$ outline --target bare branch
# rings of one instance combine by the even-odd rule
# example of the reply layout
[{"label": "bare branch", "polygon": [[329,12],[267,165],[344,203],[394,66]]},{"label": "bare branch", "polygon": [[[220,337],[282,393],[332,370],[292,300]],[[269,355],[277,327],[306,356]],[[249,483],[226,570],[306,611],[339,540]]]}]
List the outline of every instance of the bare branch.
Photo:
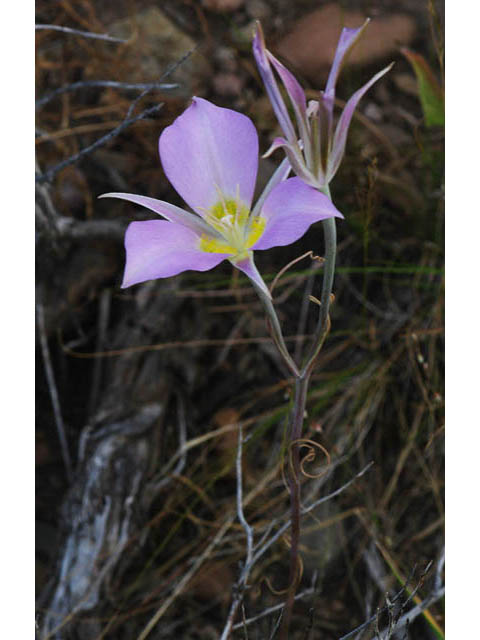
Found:
[{"label": "bare branch", "polygon": [[442,587],[443,582],[442,577],[442,572],[444,567],[445,561],[445,546],[438,561],[436,570],[434,588],[438,592]]},{"label": "bare branch", "polygon": [[[243,511],[242,476],[241,458],[242,454],[242,432],[240,427],[236,462],[237,478],[237,515],[247,535],[247,556],[240,577],[234,587],[234,596],[226,622],[220,640],[227,640],[232,630],[238,629],[274,612],[284,608],[284,603],[272,607],[254,617],[233,625],[234,618],[238,608],[243,599],[243,595],[251,569],[271,546],[290,528],[290,518],[281,526],[274,535],[265,541],[276,521],[271,522],[256,547],[256,553],[253,544],[253,529],[246,521]],[[337,490],[321,498],[302,510],[303,513],[308,513],[322,503],[338,495],[347,489],[354,481],[360,477],[372,466],[373,462],[369,462],[359,473]],[[314,593],[313,583],[311,588],[295,596],[295,600]]]},{"label": "bare branch", "polygon": [[238,443],[236,463],[237,487],[237,515],[246,533],[247,543],[247,554],[245,563],[246,567],[251,564],[253,553],[253,530],[246,520],[243,510],[243,495],[242,472],[242,448],[243,440],[242,427],[240,422],[238,432]]},{"label": "bare branch", "polygon": [[[443,585],[438,591],[434,591],[421,602],[402,616],[396,623],[394,627],[395,632],[399,632],[405,628],[406,626],[410,624],[430,606],[443,597],[445,593],[445,588]],[[386,640],[389,638],[388,631],[380,633],[379,640]]]},{"label": "bare branch", "polygon": [[[104,145],[132,124],[138,121],[146,118],[156,113],[162,109],[163,103],[154,106],[146,109],[139,114],[133,117],[131,115],[137,104],[152,88],[148,88],[143,91],[131,104],[123,122],[108,133],[97,140],[92,144],[82,149],[77,153],[49,169],[44,174],[37,174],[35,179],[38,184],[52,179],[57,172],[73,164],[86,155],[89,154],[98,148]],[[189,57],[195,50],[195,48],[188,52],[179,60],[167,69],[160,79],[161,80],[168,76]]]},{"label": "bare branch", "polygon": [[[266,609],[260,613],[253,617],[247,619],[233,626],[233,630],[238,629],[245,625],[247,626],[275,612],[280,610],[284,608],[284,603],[280,603]],[[295,595],[295,601],[311,595],[315,592],[315,587],[313,586]]]},{"label": "bare branch", "polygon": [[[336,490],[329,494],[321,498],[302,510],[303,514],[308,513],[313,510],[321,504],[339,495],[343,492],[368,471],[374,463],[371,461],[357,474],[346,483]],[[284,523],[271,538],[258,549],[258,547],[253,560],[254,565],[258,560],[290,527],[291,520],[290,519]]]},{"label": "bare branch", "polygon": [[432,563],[429,563],[421,575],[418,583],[406,600],[400,603],[400,607],[396,616],[391,618],[393,605],[399,601],[407,586],[411,577],[410,575],[404,586],[397,592],[393,598],[386,597],[386,605],[380,609],[366,621],[342,637],[338,640],[347,640],[353,637],[373,623],[378,625],[379,615],[385,612],[389,612],[389,618],[388,627],[381,632],[378,628],[376,632],[378,640],[390,640],[393,631],[397,633],[407,628],[409,624],[429,607],[443,597],[445,592],[445,588],[438,576],[440,575],[443,568],[445,556],[443,551],[438,561],[437,566],[434,587],[431,593],[421,602],[401,616],[401,613],[412,600],[420,588],[427,573],[430,569]]},{"label": "bare branch", "polygon": [[[385,605],[384,607],[379,609],[368,619],[363,623],[345,635],[338,639],[341,640],[347,640],[351,638],[357,634],[361,631],[365,629],[378,620],[378,616],[389,609],[389,605]],[[390,606],[398,601],[398,600],[405,591],[405,586],[400,589],[390,601]]]},{"label": "bare branch", "polygon": [[173,83],[131,83],[106,80],[93,80],[91,81],[79,81],[60,87],[39,99],[35,103],[35,109],[43,106],[54,98],[65,93],[87,88],[111,88],[125,90],[158,90],[163,91],[178,88],[180,85]]},{"label": "bare branch", "polygon": [[42,30],[49,30],[56,31],[68,34],[77,35],[83,37],[111,42],[120,43],[126,43],[127,40],[114,37],[104,34],[99,34],[91,32],[79,30],[72,28],[58,25],[48,24],[35,24],[35,31]]},{"label": "bare branch", "polygon": [[246,520],[243,510],[242,462],[243,434],[241,424],[239,424],[238,433],[238,442],[236,462],[237,494],[237,512],[238,518],[246,533],[247,543],[247,548],[246,557],[240,577],[236,585],[234,585],[234,595],[226,623],[221,636],[221,640],[227,640],[231,632],[235,616],[239,605],[243,599],[243,592],[246,587],[249,574],[252,567],[253,549],[253,530]]},{"label": "bare branch", "polygon": [[56,165],[42,174],[36,176],[35,180],[40,183],[51,180],[59,171],[75,163],[84,156],[105,145],[110,140],[115,137],[125,129],[134,123],[158,112],[163,107],[163,103],[145,110],[133,118],[125,119],[122,123],[105,135],[100,138],[90,145],[82,149],[77,153]]}]

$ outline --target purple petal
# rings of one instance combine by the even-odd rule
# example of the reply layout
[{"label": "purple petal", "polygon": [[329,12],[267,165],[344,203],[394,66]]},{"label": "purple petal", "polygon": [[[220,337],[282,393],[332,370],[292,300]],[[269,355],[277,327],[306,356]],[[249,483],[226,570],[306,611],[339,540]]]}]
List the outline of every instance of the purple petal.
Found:
[{"label": "purple petal", "polygon": [[349,128],[353,114],[360,100],[367,91],[373,84],[390,70],[393,65],[393,63],[378,73],[367,83],[353,94],[346,104],[337,125],[334,135],[332,149],[329,160],[329,164],[327,177],[327,181],[331,180],[337,171],[342,159],[344,152]]},{"label": "purple petal", "polygon": [[306,99],[305,94],[301,86],[291,72],[274,56],[267,50],[267,56],[269,60],[273,65],[284,85],[298,119],[306,122]]},{"label": "purple petal", "polygon": [[255,285],[260,288],[267,297],[271,298],[270,292],[257,269],[253,259],[253,254],[250,250],[246,257],[240,260],[230,259],[231,263],[237,268],[246,274]]},{"label": "purple petal", "polygon": [[264,158],[268,158],[273,152],[280,148],[285,147],[290,147],[293,153],[294,151],[291,146],[290,143],[283,137],[278,136],[274,139],[271,145],[268,150],[264,153],[262,157]]},{"label": "purple petal", "polygon": [[276,58],[271,53],[267,51],[267,55],[281,79],[286,90],[294,110],[297,122],[298,129],[307,161],[307,165],[311,165],[313,154],[312,138],[311,138],[307,115],[307,110],[306,97],[304,91],[296,79],[284,65]]},{"label": "purple petal", "polygon": [[168,178],[177,191],[190,206],[201,215],[216,204],[221,197],[235,199],[239,196],[243,204],[249,208],[253,197],[258,165],[258,137],[254,126],[249,118],[232,110],[219,107],[201,98],[193,98],[191,106],[168,127],[162,132],[159,142],[159,151],[162,164]]},{"label": "purple petal", "polygon": [[298,176],[286,180],[275,187],[266,200],[260,215],[266,219],[266,226],[263,235],[251,249],[268,249],[275,246],[283,246],[294,242],[303,236],[311,224],[324,219],[334,217],[344,218],[328,197],[316,189],[307,185]]},{"label": "purple petal", "polygon": [[257,21],[257,27],[253,42],[253,52],[261,77],[280,126],[288,141],[292,144],[296,144],[297,137],[285,104],[271,68],[261,26]]},{"label": "purple petal", "polygon": [[131,223],[127,229],[125,237],[125,245],[127,258],[122,288],[153,279],[170,277],[187,270],[206,271],[211,269],[230,256],[225,254],[211,253],[204,252],[198,248],[199,238],[194,232],[183,226],[165,221],[142,221]]},{"label": "purple petal", "polygon": [[125,193],[109,193],[100,195],[99,198],[115,198],[124,200],[138,204],[156,213],[161,215],[171,222],[177,223],[194,231],[198,236],[206,233],[210,235],[218,235],[215,230],[205,223],[203,219],[196,215],[186,211],[167,202],[144,196]]},{"label": "purple petal", "polygon": [[277,137],[263,157],[267,157],[279,148],[283,148],[293,172],[308,184],[318,187],[319,186],[318,181],[311,171],[307,167],[299,146],[293,147],[285,138]]},{"label": "purple petal", "polygon": [[367,26],[371,19],[367,19],[361,27],[356,29],[343,28],[338,42],[337,47],[325,90],[325,93],[329,95],[335,95],[335,87],[337,79],[347,55],[351,50]]}]

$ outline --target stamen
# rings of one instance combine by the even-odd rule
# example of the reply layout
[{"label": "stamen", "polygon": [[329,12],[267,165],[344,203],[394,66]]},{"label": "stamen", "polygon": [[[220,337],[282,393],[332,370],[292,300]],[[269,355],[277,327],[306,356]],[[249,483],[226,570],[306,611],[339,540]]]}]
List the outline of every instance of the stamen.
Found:
[{"label": "stamen", "polygon": [[265,220],[259,216],[252,217],[250,211],[243,203],[240,196],[240,187],[237,183],[234,198],[229,197],[215,184],[215,189],[218,195],[218,201],[210,209],[203,209],[205,221],[217,232],[221,235],[222,239],[212,241],[206,236],[202,238],[201,247],[205,252],[222,252],[233,253],[237,255],[243,255],[250,247],[254,245],[263,233],[265,225]]}]

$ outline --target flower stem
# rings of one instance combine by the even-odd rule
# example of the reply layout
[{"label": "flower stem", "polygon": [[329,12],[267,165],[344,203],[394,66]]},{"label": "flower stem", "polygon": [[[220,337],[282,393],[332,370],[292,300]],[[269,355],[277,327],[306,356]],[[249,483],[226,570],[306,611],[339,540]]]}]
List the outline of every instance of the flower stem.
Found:
[{"label": "flower stem", "polygon": [[[335,218],[328,218],[322,222],[324,233],[325,251],[324,258],[323,275],[320,310],[319,317],[312,346],[305,364],[301,372],[312,371],[317,356],[322,346],[329,329],[329,313],[334,276],[336,255],[336,227]],[[322,191],[330,198],[330,192],[327,185]]]},{"label": "flower stem", "polygon": [[[271,299],[252,281],[256,291],[263,305],[269,321],[272,337],[285,363],[295,380],[295,391],[289,426],[287,455],[288,465],[287,479],[290,493],[291,517],[291,528],[289,584],[280,633],[279,640],[287,640],[292,617],[295,595],[300,581],[299,564],[299,552],[301,491],[300,474],[301,470],[300,455],[300,443],[305,412],[309,380],[317,358],[330,328],[329,313],[335,268],[336,250],[336,229],[334,217],[323,221],[325,248],[325,256],[319,317],[312,346],[304,365],[300,371],[289,353],[285,344],[280,324]],[[321,191],[330,198],[330,192],[327,184]]]},{"label": "flower stem", "polygon": [[[322,347],[330,327],[329,314],[330,300],[332,291],[335,267],[336,249],[336,232],[335,219],[331,218],[323,221],[325,245],[325,257],[322,286],[320,313],[313,343],[305,364],[301,369],[299,375],[295,377],[295,393],[289,432],[289,450],[287,455],[289,460],[288,473],[288,481],[290,493],[291,511],[291,535],[290,552],[289,585],[283,616],[279,640],[287,640],[292,616],[295,596],[300,578],[298,553],[300,533],[300,449],[298,441],[301,437],[304,418],[309,380],[314,367],[316,358]],[[331,196],[327,185],[324,190],[325,195]]]},{"label": "flower stem", "polygon": [[298,552],[300,533],[300,449],[298,441],[301,437],[305,411],[310,372],[295,378],[295,392],[290,424],[288,449],[286,454],[288,461],[288,472],[287,476],[290,494],[291,525],[289,583],[287,595],[280,632],[280,640],[287,640],[295,596],[300,581]]},{"label": "flower stem", "polygon": [[272,338],[288,369],[295,377],[299,377],[299,371],[297,366],[290,355],[284,340],[279,320],[273,305],[272,301],[258,285],[252,281],[252,283],[262,303],[268,319],[270,326]]}]

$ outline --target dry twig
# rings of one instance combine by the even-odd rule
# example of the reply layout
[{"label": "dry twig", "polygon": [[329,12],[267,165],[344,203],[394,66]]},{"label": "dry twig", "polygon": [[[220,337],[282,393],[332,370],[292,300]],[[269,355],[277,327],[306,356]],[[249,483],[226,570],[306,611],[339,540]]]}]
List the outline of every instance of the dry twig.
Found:
[{"label": "dry twig", "polygon": [[[70,165],[75,163],[80,159],[96,150],[104,145],[134,123],[157,113],[163,108],[163,103],[148,108],[132,118],[131,115],[139,101],[144,97],[152,90],[152,85],[148,87],[132,102],[124,119],[120,124],[108,133],[95,141],[95,142],[82,149],[77,153],[64,160],[41,174],[37,174],[35,180],[40,183],[51,180],[59,171]],[[168,68],[159,80],[162,80],[167,77],[190,57],[194,50],[190,50],[182,58]]]},{"label": "dry twig", "polygon": [[77,35],[82,37],[106,41],[116,43],[123,43],[127,42],[127,40],[114,37],[104,34],[99,34],[87,31],[84,31],[72,28],[59,25],[49,24],[35,24],[35,31],[42,30],[51,30],[60,32],[68,34]]}]

